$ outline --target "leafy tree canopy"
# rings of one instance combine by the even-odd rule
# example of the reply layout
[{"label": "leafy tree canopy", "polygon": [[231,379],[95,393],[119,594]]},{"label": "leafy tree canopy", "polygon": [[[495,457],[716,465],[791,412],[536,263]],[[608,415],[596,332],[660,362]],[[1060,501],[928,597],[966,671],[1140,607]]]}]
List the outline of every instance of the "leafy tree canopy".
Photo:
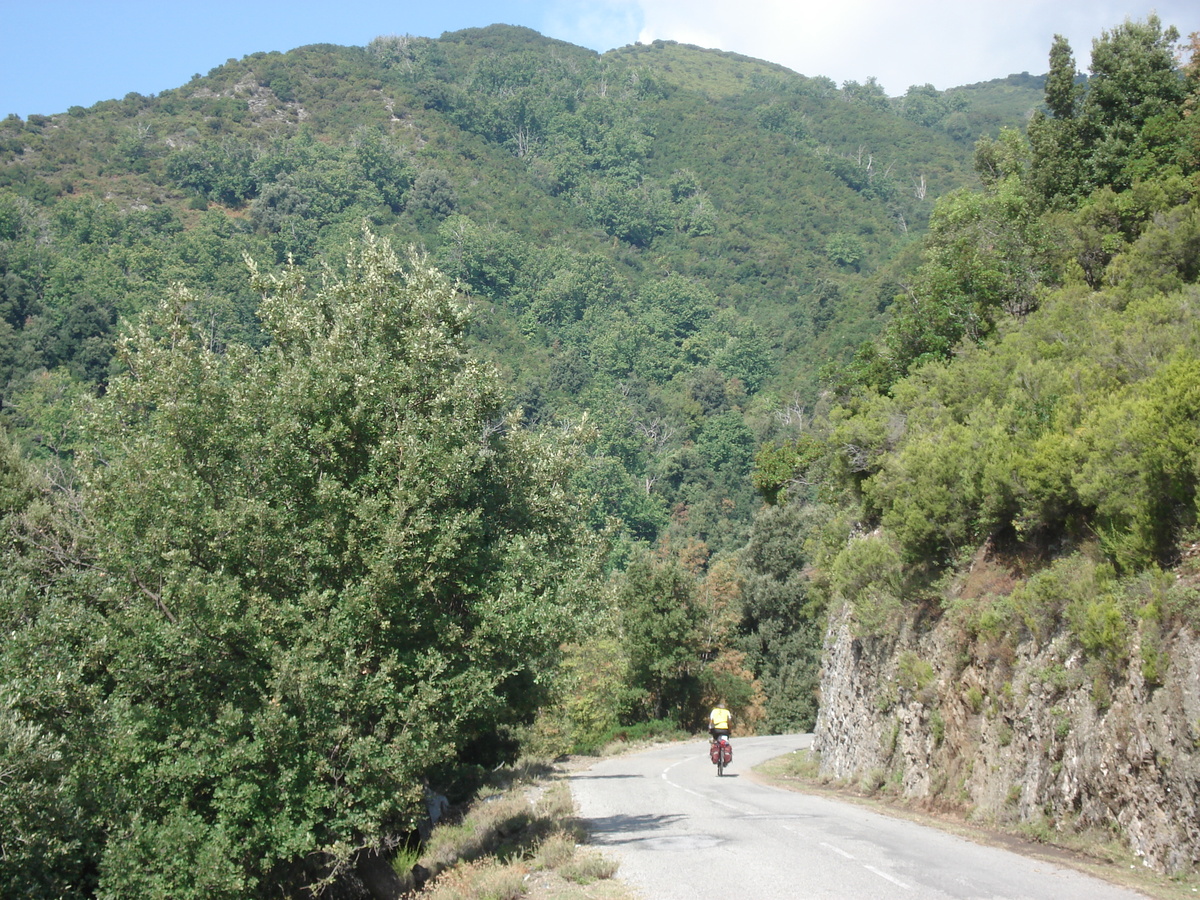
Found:
[{"label": "leafy tree canopy", "polygon": [[[4,628],[15,640],[0,658],[6,684],[30,685],[7,701],[8,727],[25,735],[6,752],[47,779],[59,778],[92,808],[88,835],[76,849],[98,870],[100,895],[263,896],[353,867],[413,829],[424,805],[420,786],[447,762],[495,763],[505,753],[495,735],[532,717],[558,647],[581,621],[581,585],[593,554],[567,485],[574,466],[570,439],[528,432],[506,408],[496,375],[464,349],[465,310],[449,283],[419,257],[402,266],[383,241],[368,235],[341,270],[311,289],[297,269],[253,275],[268,346],[220,348],[188,315],[191,297],[178,289],[119,342],[123,371],[93,408],[81,489],[91,589],[68,596],[46,583],[50,603],[27,612],[19,583],[5,576]],[[69,695],[52,708],[37,702],[37,683],[55,678],[65,661],[73,673]],[[72,634],[84,622],[91,631],[84,657],[71,658]],[[5,491],[9,507],[21,507],[20,491]],[[1,803],[18,803],[6,780]],[[79,611],[57,620],[62,605]]]}]

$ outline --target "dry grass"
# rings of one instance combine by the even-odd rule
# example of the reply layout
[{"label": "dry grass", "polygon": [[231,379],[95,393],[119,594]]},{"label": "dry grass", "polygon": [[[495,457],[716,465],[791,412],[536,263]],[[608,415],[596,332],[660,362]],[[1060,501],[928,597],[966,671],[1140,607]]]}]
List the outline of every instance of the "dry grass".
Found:
[{"label": "dry grass", "polygon": [[478,900],[518,900],[526,895],[526,872],[520,867],[497,863],[493,860],[482,859],[448,868],[421,896],[434,900],[464,900],[469,897]]},{"label": "dry grass", "polygon": [[789,778],[810,779],[816,779],[819,773],[820,761],[820,755],[810,749],[794,751],[763,763],[759,768],[764,774],[783,779]]},{"label": "dry grass", "polygon": [[561,875],[569,881],[584,885],[600,880],[609,879],[615,876],[618,866],[614,861],[593,850],[587,850],[576,853],[562,865],[557,868]]},{"label": "dry grass", "polygon": [[502,783],[480,791],[475,801],[451,820],[436,827],[418,862],[434,876],[416,896],[428,900],[630,900],[625,888],[612,880],[618,864],[595,851],[582,846],[586,834],[576,817],[565,773],[542,766],[505,771]]},{"label": "dry grass", "polygon": [[534,867],[542,869],[557,869],[571,862],[576,852],[577,843],[573,835],[561,831],[553,834],[546,838],[537,849],[532,861]]}]

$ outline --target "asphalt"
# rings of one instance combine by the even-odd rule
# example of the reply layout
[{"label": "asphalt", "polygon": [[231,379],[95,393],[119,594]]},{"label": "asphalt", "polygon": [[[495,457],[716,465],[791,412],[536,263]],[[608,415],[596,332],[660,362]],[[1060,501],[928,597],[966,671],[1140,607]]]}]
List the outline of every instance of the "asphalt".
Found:
[{"label": "asphalt", "polygon": [[811,735],[734,739],[734,763],[720,779],[708,758],[706,742],[674,744],[602,761],[570,777],[577,809],[589,829],[591,842],[620,862],[617,876],[647,900],[692,900],[713,896],[755,900],[902,898],[925,900],[1130,900],[1145,896],[1041,859],[1034,859],[832,799],[778,789],[745,776],[750,768],[768,759],[809,746]]}]

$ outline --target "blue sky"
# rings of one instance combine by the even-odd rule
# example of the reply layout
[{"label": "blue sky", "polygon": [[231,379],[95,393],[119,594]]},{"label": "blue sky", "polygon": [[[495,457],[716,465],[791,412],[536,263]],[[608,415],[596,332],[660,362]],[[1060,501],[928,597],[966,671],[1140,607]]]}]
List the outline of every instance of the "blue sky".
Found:
[{"label": "blue sky", "polygon": [[311,43],[363,45],[382,33],[436,37],[444,32],[500,22],[527,26],[547,35],[602,51],[642,40],[666,39],[729,50],[780,63],[807,75],[826,75],[839,83],[876,76],[890,95],[902,94],[909,85],[931,83],[941,89],[1025,71],[1044,73],[1052,35],[1062,32],[1070,41],[1081,69],[1087,67],[1092,39],[1127,18],[1143,19],[1153,10],[1185,35],[1200,28],[1200,5],[1193,0],[1112,3],[1105,0],[909,0],[622,0],[492,0],[357,0],[351,3],[207,0],[114,0],[0,0],[0,114],[56,113],[134,92],[149,94],[179,86],[228,60],[259,51],[285,50]]}]

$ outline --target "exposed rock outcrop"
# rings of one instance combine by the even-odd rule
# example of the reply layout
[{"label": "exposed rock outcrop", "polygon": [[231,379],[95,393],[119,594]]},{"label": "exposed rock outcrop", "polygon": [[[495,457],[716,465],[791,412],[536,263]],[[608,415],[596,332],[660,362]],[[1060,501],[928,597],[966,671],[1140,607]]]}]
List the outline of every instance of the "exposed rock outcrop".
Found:
[{"label": "exposed rock outcrop", "polygon": [[1161,649],[1169,663],[1155,684],[1146,680],[1136,639],[1127,661],[1098,676],[1087,665],[1075,641],[1066,632],[1012,644],[989,643],[966,635],[947,618],[925,623],[915,614],[887,637],[856,639],[848,612],[833,616],[827,633],[816,741],[823,773],[843,780],[891,783],[906,796],[969,809],[975,818],[1061,830],[1100,827],[1114,830],[1147,865],[1164,872],[1180,872],[1196,866],[1200,854],[1200,638],[1185,626],[1162,638]]}]

